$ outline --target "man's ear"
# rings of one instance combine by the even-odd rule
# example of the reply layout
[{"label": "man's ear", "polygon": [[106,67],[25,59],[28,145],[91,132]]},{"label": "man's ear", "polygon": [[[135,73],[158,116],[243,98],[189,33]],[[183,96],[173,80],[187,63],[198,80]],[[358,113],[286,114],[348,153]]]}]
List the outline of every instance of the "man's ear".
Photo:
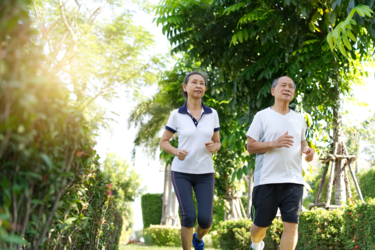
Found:
[{"label": "man's ear", "polygon": [[184,82],[182,85],[183,90],[186,92],[187,92],[187,86]]},{"label": "man's ear", "polygon": [[271,92],[272,96],[275,96],[275,92],[274,94],[275,91],[274,88],[271,88]]}]

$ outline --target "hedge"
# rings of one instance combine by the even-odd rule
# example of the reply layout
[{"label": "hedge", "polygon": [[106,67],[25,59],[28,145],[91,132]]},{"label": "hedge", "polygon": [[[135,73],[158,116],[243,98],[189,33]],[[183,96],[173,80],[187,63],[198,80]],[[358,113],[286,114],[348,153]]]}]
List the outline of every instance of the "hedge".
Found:
[{"label": "hedge", "polygon": [[148,193],[141,196],[141,203],[143,222],[143,226],[145,229],[149,227],[151,226],[149,225],[159,225],[161,221],[162,213],[162,200],[163,194],[154,194]]},{"label": "hedge", "polygon": [[[296,250],[314,250],[319,249],[326,250],[330,249],[337,250],[346,249],[344,250],[354,249],[375,250],[375,234],[373,233],[375,226],[375,199],[370,199],[364,204],[358,201],[355,205],[346,206],[338,210],[332,211],[318,209],[302,212],[300,216],[299,231],[299,238]],[[220,246],[222,249],[235,250],[248,250],[251,244],[250,233],[250,229],[252,221],[244,219],[236,221],[228,221],[221,223],[218,231]],[[276,250],[281,238],[283,230],[281,220],[275,219],[267,232],[265,240],[266,246],[264,250]]]},{"label": "hedge", "polygon": [[[182,247],[181,238],[180,236],[181,232],[180,227],[163,226],[157,225],[151,225],[148,229],[143,230],[143,234],[145,241],[146,245],[157,246],[178,247]],[[217,247],[219,244],[214,242],[217,237],[214,232],[214,235],[209,234],[205,235],[203,239],[205,243],[205,247],[209,248],[212,247]]]}]

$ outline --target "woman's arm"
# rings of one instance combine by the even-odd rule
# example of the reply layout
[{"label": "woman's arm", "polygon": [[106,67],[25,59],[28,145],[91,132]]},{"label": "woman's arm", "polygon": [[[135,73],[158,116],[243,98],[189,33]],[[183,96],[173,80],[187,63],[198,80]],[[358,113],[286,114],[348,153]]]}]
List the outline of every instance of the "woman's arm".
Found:
[{"label": "woman's arm", "polygon": [[209,152],[214,153],[218,151],[221,147],[220,137],[220,133],[219,131],[215,131],[211,141],[207,143],[205,143],[205,145]]},{"label": "woman's arm", "polygon": [[178,157],[179,160],[183,161],[185,158],[188,152],[187,150],[181,149],[181,150],[174,147],[170,144],[170,140],[172,137],[174,133],[168,130],[165,130],[162,136],[159,144],[161,148],[167,152],[167,153],[172,154]]}]

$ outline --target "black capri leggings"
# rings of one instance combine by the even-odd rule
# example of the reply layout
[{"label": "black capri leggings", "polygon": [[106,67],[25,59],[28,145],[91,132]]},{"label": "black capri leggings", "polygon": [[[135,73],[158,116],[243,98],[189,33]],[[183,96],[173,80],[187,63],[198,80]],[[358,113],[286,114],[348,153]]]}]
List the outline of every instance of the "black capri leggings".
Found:
[{"label": "black capri leggings", "polygon": [[215,178],[214,173],[202,174],[191,174],[172,171],[171,176],[174,189],[180,206],[181,212],[181,226],[186,227],[194,227],[196,219],[195,209],[194,204],[192,193],[192,187],[194,190],[198,207],[198,224],[202,229],[206,229],[210,227],[212,223],[213,206],[214,188],[214,182]]}]

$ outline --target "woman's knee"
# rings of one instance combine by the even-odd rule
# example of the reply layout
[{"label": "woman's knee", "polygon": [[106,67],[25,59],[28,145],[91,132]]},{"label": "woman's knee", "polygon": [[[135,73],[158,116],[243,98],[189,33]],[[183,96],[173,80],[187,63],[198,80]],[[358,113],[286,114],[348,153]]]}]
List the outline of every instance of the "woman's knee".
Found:
[{"label": "woman's knee", "polygon": [[198,217],[198,223],[199,227],[203,229],[207,229],[211,227],[212,223],[211,217],[205,217],[201,216],[203,217]]},{"label": "woman's knee", "polygon": [[196,215],[191,213],[192,214],[186,214],[182,216],[182,221],[181,225],[185,227],[194,227],[196,219]]}]

